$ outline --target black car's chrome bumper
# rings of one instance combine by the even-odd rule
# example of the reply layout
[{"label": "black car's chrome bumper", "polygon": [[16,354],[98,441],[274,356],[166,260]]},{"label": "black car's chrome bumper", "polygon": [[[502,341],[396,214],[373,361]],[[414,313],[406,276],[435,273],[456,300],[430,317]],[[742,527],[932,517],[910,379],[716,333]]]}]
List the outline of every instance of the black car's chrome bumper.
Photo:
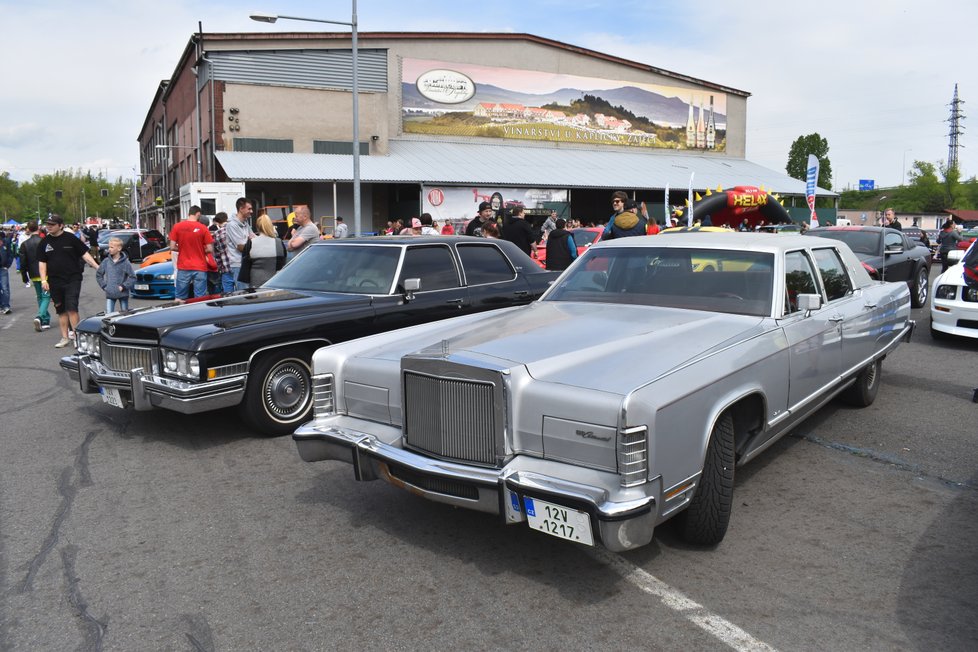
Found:
[{"label": "black car's chrome bumper", "polygon": [[108,369],[97,359],[85,354],[75,354],[61,358],[60,365],[72,380],[78,382],[82,393],[98,393],[101,388],[119,390],[127,401],[137,410],[146,410],[161,408],[187,414],[202,412],[237,405],[243,398],[247,382],[247,375],[240,375],[204,382],[191,382],[150,374],[139,368],[128,371],[116,371]]},{"label": "black car's chrome bumper", "polygon": [[385,442],[376,436],[343,426],[319,424],[314,421],[301,426],[293,435],[300,457],[306,461],[339,460],[353,465],[355,477],[361,481],[381,479],[430,500],[503,516],[506,524],[525,522],[526,518],[521,509],[524,497],[545,500],[586,512],[603,545],[613,551],[623,551],[650,543],[656,521],[655,499],[650,487],[625,490],[620,487],[618,474],[591,471],[581,482],[563,476],[574,476],[583,470],[579,467],[519,455],[503,468],[486,468],[435,459]]}]

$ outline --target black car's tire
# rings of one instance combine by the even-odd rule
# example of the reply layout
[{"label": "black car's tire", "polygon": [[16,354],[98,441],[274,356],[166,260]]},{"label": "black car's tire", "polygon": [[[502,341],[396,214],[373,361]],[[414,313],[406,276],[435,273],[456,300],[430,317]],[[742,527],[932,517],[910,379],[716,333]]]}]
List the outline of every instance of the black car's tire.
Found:
[{"label": "black car's tire", "polygon": [[249,425],[260,432],[270,436],[278,436],[291,433],[310,417],[312,405],[312,385],[309,361],[296,353],[282,351],[267,354],[261,358],[251,368],[243,406],[243,415]]},{"label": "black car's tire", "polygon": [[873,403],[878,392],[881,375],[881,360],[877,360],[860,370],[855,382],[840,394],[841,400],[847,404],[859,407],[867,407]]},{"label": "black car's tire", "polygon": [[925,266],[921,266],[915,273],[914,281],[911,286],[911,304],[912,308],[921,308],[926,304],[929,292],[929,269]]},{"label": "black car's tire", "polygon": [[699,545],[716,545],[724,538],[729,523],[732,505],[735,460],[734,449],[734,429],[732,416],[728,413],[721,416],[715,425],[711,435],[701,476],[695,493],[687,509],[677,516],[682,538],[687,542]]}]

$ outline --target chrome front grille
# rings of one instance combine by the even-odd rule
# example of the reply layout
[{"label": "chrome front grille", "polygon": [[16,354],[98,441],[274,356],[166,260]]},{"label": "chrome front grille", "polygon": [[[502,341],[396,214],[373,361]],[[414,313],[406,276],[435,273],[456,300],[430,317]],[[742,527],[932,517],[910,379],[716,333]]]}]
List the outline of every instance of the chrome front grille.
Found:
[{"label": "chrome front grille", "polygon": [[312,393],[313,391],[313,413],[315,417],[324,416],[331,414],[335,412],[335,407],[333,390],[334,384],[334,376],[330,374],[313,375]]},{"label": "chrome front grille", "polygon": [[148,372],[153,371],[154,349],[150,347],[127,346],[104,343],[101,346],[101,356],[103,364],[110,369],[116,371],[129,371],[133,369],[140,368]]},{"label": "chrome front grille", "polygon": [[498,418],[495,404],[496,386],[488,381],[462,380],[404,371],[404,440],[408,447],[430,453],[445,459],[494,466],[499,462],[502,436],[502,424],[497,422]]}]

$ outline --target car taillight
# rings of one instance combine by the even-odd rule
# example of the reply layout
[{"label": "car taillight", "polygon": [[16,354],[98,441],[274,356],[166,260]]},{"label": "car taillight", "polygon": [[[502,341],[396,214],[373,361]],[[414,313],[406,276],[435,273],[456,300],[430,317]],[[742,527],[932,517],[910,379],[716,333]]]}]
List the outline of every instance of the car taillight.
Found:
[{"label": "car taillight", "polygon": [[875,280],[879,280],[879,275],[877,270],[873,267],[862,261],[862,266],[864,267],[871,277],[871,278]]}]

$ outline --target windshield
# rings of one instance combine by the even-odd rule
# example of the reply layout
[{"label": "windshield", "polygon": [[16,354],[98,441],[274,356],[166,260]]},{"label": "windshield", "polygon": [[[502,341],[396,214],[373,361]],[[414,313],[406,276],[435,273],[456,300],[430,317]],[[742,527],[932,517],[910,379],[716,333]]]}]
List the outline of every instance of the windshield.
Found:
[{"label": "windshield", "polygon": [[390,294],[402,249],[398,246],[330,245],[311,245],[261,287],[296,290],[366,294]]},{"label": "windshield", "polygon": [[703,248],[643,247],[639,248],[592,248],[552,287],[543,300],[630,304],[725,312],[748,315],[767,316],[771,314],[774,276],[773,272],[774,254]]},{"label": "windshield", "polygon": [[600,232],[586,229],[574,229],[572,232],[576,247],[582,247],[592,243],[596,240]]},{"label": "windshield", "polygon": [[837,240],[846,243],[855,254],[880,256],[880,231],[852,230],[812,230],[807,233],[809,235]]}]

